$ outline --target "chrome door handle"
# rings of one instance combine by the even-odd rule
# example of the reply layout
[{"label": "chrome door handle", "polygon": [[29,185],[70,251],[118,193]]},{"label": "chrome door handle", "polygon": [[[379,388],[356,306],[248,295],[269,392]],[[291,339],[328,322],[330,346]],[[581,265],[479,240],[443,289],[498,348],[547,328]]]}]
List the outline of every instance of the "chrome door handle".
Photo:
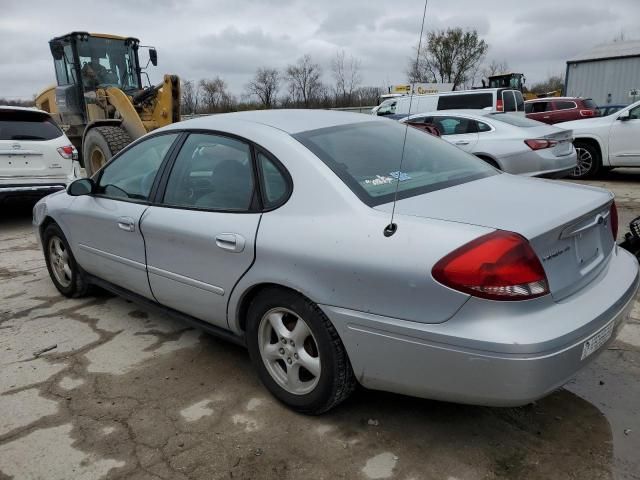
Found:
[{"label": "chrome door handle", "polygon": [[543,119],[548,119],[551,117],[549,116],[543,116]]},{"label": "chrome door handle", "polygon": [[130,232],[134,232],[135,230],[135,224],[133,218],[129,217],[120,217],[117,222],[118,228],[125,231]]},{"label": "chrome door handle", "polygon": [[467,145],[471,142],[465,140],[462,140],[454,142],[455,145]]},{"label": "chrome door handle", "polygon": [[237,253],[244,251],[245,246],[245,239],[240,235],[232,233],[222,233],[215,236],[216,244],[219,248],[232,252]]}]

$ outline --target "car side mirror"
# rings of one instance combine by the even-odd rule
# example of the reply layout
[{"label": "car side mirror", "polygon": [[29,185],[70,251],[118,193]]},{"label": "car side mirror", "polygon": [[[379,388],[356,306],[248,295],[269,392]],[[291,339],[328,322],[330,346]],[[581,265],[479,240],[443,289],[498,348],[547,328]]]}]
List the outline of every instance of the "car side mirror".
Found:
[{"label": "car side mirror", "polygon": [[69,185],[67,189],[67,193],[71,196],[80,196],[92,194],[95,190],[95,182],[90,178],[81,178],[74,181]]},{"label": "car side mirror", "polygon": [[158,60],[157,56],[157,52],[155,48],[151,48],[150,50],[149,48],[149,54],[150,62],[151,62],[153,66],[157,66],[157,62]]},{"label": "car side mirror", "polygon": [[630,113],[631,112],[627,111],[618,116],[617,119],[617,120],[622,121],[627,121],[631,119]]}]

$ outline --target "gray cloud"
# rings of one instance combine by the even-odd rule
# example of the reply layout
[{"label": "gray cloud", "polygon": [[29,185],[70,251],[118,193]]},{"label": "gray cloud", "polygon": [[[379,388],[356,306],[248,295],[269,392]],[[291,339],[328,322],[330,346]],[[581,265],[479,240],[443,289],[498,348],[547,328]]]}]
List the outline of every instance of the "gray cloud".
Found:
[{"label": "gray cloud", "polygon": [[[107,3],[95,0],[68,0],[61,2],[38,0],[0,0],[3,4],[0,19],[0,97],[29,97],[53,81],[53,68],[47,43],[50,38],[70,30],[84,30],[136,36],[145,44],[157,46],[161,65],[149,71],[153,83],[160,80],[162,73],[175,73],[188,80],[221,75],[235,94],[241,94],[252,73],[260,66],[285,67],[307,52],[324,67],[326,81],[330,81],[329,62],[337,50],[342,49],[362,60],[363,83],[370,85],[404,82],[406,66],[417,44],[423,2],[400,0],[392,2],[372,2],[368,0],[326,0],[319,2],[296,0],[113,0]],[[455,0],[430,0],[427,15],[427,30],[451,27],[475,28],[490,45],[487,60],[506,60],[512,69],[525,73],[529,84],[542,80],[548,75],[564,72],[566,60],[599,43],[610,41],[622,31],[630,38],[637,34],[637,20],[640,16],[640,3],[636,0],[618,0],[609,4],[596,0],[544,0],[506,4],[503,0]]]}]

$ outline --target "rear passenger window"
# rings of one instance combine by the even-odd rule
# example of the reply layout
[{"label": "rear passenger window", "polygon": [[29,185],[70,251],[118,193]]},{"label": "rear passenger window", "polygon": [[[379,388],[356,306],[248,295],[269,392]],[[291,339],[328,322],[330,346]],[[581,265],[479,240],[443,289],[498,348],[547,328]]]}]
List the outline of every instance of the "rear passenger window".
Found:
[{"label": "rear passenger window", "polygon": [[476,121],[477,125],[478,132],[484,132],[491,131],[491,127],[487,124],[482,122],[477,122]]},{"label": "rear passenger window", "polygon": [[289,190],[288,182],[280,168],[270,159],[260,151],[257,156],[259,164],[260,172],[263,182],[263,203],[265,208],[273,208],[283,202],[288,194]]},{"label": "rear passenger window", "polygon": [[439,131],[441,135],[452,135],[472,133],[477,133],[478,126],[477,121],[459,117],[434,117],[432,123]]},{"label": "rear passenger window", "polygon": [[551,106],[550,102],[544,102],[540,101],[542,102],[534,102],[530,104],[531,108],[531,113],[540,113],[544,112],[549,111],[551,110]]},{"label": "rear passenger window", "polygon": [[556,100],[555,105],[556,110],[565,110],[572,109],[576,108],[576,104],[574,102],[568,101],[557,101]]},{"label": "rear passenger window", "polygon": [[211,210],[234,211],[246,211],[250,209],[254,191],[250,145],[235,139],[216,135],[192,134],[187,138],[176,159],[168,179],[163,201],[166,205]]},{"label": "rear passenger window", "polygon": [[461,94],[441,95],[438,100],[438,110],[463,109],[482,109],[488,107],[493,107],[493,93],[473,93],[471,94]]}]

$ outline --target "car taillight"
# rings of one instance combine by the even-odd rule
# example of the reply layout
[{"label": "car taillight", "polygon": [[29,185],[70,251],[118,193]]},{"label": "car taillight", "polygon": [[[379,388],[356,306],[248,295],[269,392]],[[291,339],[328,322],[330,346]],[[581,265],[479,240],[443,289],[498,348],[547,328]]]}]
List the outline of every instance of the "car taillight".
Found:
[{"label": "car taillight", "polygon": [[610,221],[609,221],[614,241],[616,240],[618,232],[618,216],[617,207],[614,200],[610,208]]},{"label": "car taillight", "polygon": [[496,104],[496,111],[502,112],[504,111],[504,107],[503,100],[501,99],[497,99]]},{"label": "car taillight", "polygon": [[596,112],[593,110],[580,110],[579,112],[581,117],[594,117]]},{"label": "car taillight", "polygon": [[72,159],[74,156],[75,148],[71,145],[61,147],[57,148],[58,153],[64,158],[67,159]]},{"label": "car taillight", "polygon": [[549,148],[556,146],[558,142],[553,140],[541,139],[528,139],[524,141],[532,150],[537,150]]},{"label": "car taillight", "polygon": [[499,230],[478,238],[453,251],[436,263],[432,270],[433,277],[439,282],[453,289],[478,297],[490,299],[511,301],[531,299],[548,294],[549,290],[545,272],[537,256],[526,239],[516,233]]}]

